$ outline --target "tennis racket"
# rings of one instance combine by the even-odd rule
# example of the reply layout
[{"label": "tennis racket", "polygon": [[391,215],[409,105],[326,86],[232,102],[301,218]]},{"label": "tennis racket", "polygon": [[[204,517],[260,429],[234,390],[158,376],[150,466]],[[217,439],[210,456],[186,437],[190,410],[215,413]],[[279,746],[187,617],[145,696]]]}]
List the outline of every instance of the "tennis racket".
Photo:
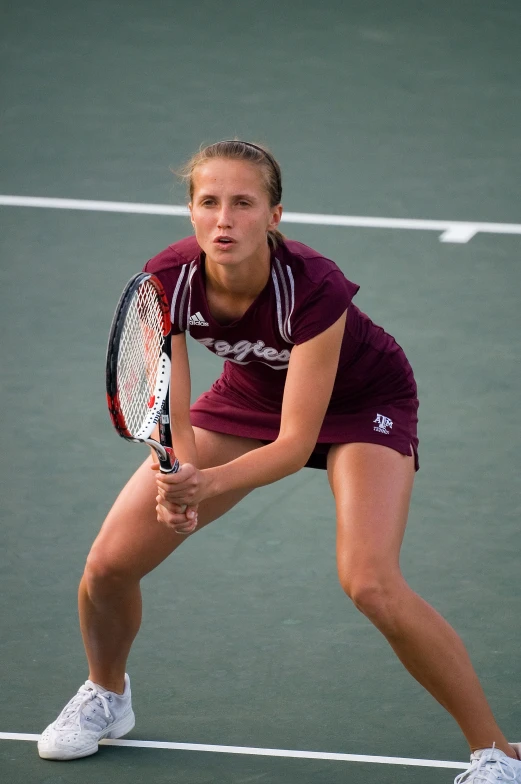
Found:
[{"label": "tennis racket", "polygon": [[[179,471],[179,463],[173,452],[170,425],[169,392],[171,365],[170,333],[171,325],[168,302],[161,284],[156,276],[146,273],[137,273],[127,284],[121,296],[114,315],[109,335],[106,364],[106,385],[108,408],[112,422],[119,435],[129,441],[145,443],[154,449],[158,457],[160,469],[165,474]],[[159,442],[150,436],[159,423]]]}]

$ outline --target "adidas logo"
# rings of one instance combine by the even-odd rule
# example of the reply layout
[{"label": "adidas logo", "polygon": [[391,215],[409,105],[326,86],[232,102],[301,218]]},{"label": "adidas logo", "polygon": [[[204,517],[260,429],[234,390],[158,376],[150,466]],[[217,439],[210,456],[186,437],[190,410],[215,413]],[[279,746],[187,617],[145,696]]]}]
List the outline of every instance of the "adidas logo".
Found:
[{"label": "adidas logo", "polygon": [[189,325],[194,326],[209,326],[208,322],[205,320],[200,312],[197,312],[189,317]]}]

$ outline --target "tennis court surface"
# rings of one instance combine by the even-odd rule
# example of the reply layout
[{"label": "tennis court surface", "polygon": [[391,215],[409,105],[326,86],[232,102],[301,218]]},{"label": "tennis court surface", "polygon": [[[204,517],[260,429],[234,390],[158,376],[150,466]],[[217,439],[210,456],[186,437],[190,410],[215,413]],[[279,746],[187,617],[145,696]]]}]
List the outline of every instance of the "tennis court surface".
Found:
[{"label": "tennis court surface", "polygon": [[[521,438],[519,429],[521,244],[519,128],[521,124],[521,8],[515,0],[428,4],[343,2],[186,2],[94,0],[81,6],[58,0],[24,0],[2,11],[3,113],[0,150],[2,492],[0,496],[0,665],[3,673],[0,730],[0,780],[10,784],[209,782],[291,784],[445,784],[464,768],[468,749],[452,719],[407,675],[379,633],[346,600],[335,576],[333,504],[323,472],[307,470],[261,491],[192,539],[144,582],[144,623],[129,662],[137,725],[123,742],[104,745],[95,757],[64,764],[39,760],[34,741],[87,676],[76,616],[76,588],[90,544],[118,490],[144,453],[114,436],[104,400],[104,355],[113,309],[124,283],[155,253],[190,232],[182,187],[171,174],[204,142],[236,136],[268,144],[283,166],[285,233],[332,257],[361,288],[355,302],[400,341],[414,366],[420,392],[420,464],[401,564],[411,585],[453,624],[465,642],[507,738],[521,742],[519,522],[521,507]],[[196,344],[190,348],[195,396],[209,386],[221,367],[212,355]]]}]

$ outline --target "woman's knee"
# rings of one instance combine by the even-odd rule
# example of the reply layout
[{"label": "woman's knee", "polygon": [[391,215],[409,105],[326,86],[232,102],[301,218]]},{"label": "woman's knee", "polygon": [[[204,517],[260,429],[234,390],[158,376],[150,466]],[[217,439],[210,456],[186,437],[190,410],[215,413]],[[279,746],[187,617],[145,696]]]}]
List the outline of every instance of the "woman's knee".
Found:
[{"label": "woman's knee", "polygon": [[139,577],[135,576],[122,562],[111,557],[110,553],[94,546],[87,557],[83,577],[84,586],[91,597],[111,595],[123,591],[130,586],[139,583]]},{"label": "woman's knee", "polygon": [[392,619],[399,608],[400,600],[405,584],[401,575],[394,575],[377,571],[355,571],[349,575],[339,570],[339,577],[342,588],[360,612],[365,615],[378,626],[387,625]]}]

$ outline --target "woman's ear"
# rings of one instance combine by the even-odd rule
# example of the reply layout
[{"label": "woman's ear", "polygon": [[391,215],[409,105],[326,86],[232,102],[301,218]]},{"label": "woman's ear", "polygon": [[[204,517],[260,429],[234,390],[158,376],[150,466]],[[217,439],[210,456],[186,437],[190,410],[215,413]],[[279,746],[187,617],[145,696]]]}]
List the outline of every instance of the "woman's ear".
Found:
[{"label": "woman's ear", "polygon": [[283,209],[282,204],[280,204],[275,207],[271,209],[271,218],[270,223],[267,230],[276,230],[280,223],[282,217]]}]

